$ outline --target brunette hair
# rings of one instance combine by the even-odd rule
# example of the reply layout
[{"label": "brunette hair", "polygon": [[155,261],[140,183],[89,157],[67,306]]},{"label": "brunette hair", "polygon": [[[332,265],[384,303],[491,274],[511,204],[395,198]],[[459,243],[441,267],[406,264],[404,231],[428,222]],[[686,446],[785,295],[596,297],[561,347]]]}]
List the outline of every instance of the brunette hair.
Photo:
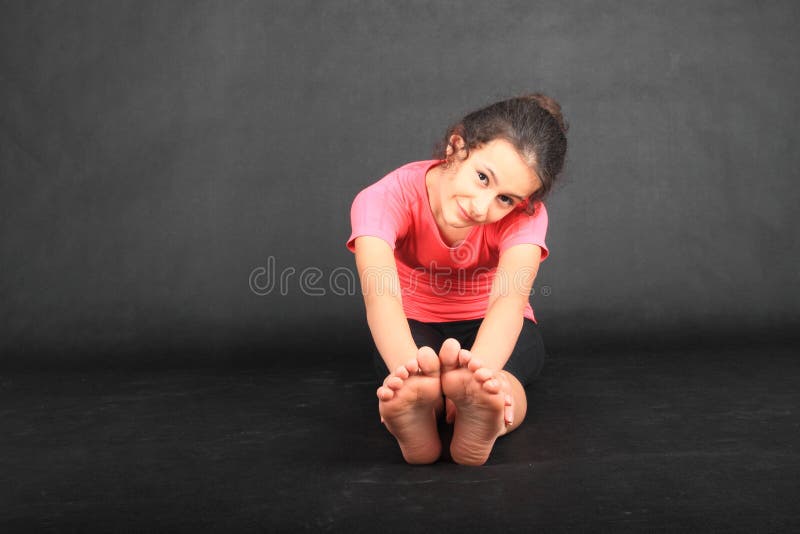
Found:
[{"label": "brunette hair", "polygon": [[514,146],[522,158],[541,180],[542,186],[527,200],[526,213],[533,214],[541,201],[552,188],[556,179],[563,169],[567,147],[566,133],[569,128],[561,113],[561,106],[553,99],[540,93],[533,93],[500,101],[468,114],[459,122],[449,127],[443,141],[439,143],[434,154],[435,158],[450,161],[446,151],[451,147],[453,155],[459,153],[459,147],[453,146],[451,139],[452,135],[459,135],[464,141],[464,159],[468,158],[470,150],[496,139],[506,140]]}]

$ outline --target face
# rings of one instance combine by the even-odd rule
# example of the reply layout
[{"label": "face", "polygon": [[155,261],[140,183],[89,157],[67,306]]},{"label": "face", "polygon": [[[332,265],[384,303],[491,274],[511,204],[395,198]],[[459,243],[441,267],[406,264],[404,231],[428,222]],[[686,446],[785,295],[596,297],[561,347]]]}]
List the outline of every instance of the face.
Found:
[{"label": "face", "polygon": [[[444,227],[457,228],[464,228],[480,224],[488,224],[499,220],[519,206],[541,186],[540,181],[511,144],[504,140],[498,139],[470,150],[469,156],[465,161],[456,156],[449,167],[442,170],[441,178],[434,190],[436,203],[432,197],[431,206],[438,223]],[[454,136],[455,146],[462,147],[464,142],[460,137]],[[453,149],[448,149],[449,157]]]}]

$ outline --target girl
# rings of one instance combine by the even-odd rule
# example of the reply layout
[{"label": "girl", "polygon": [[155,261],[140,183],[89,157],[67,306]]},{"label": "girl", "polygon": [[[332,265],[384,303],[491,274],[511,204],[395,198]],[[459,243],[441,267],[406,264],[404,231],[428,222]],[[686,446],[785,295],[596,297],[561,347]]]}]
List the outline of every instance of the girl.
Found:
[{"label": "girl", "polygon": [[549,253],[544,241],[548,219],[543,200],[564,165],[567,129],[557,101],[538,93],[498,102],[470,114],[448,129],[435,160],[414,162],[399,168],[357,194],[351,209],[352,233],[346,246],[354,253],[365,302],[368,324],[376,346],[375,365],[384,379],[377,391],[381,420],[396,439],[406,461],[413,464],[433,463],[441,456],[442,446],[436,422],[443,413],[447,422],[454,425],[449,455],[459,464],[484,465],[498,437],[516,429],[526,416],[527,402],[524,387],[539,374],[544,358],[544,349],[529,300],[538,265]]}]

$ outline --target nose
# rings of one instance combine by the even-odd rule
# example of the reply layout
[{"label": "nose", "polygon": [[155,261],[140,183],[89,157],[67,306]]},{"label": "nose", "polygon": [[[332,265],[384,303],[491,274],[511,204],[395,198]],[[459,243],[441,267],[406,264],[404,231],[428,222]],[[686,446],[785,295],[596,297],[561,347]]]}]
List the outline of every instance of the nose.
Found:
[{"label": "nose", "polygon": [[492,197],[488,195],[481,195],[474,197],[471,203],[470,216],[477,221],[483,221],[487,215],[490,202]]}]

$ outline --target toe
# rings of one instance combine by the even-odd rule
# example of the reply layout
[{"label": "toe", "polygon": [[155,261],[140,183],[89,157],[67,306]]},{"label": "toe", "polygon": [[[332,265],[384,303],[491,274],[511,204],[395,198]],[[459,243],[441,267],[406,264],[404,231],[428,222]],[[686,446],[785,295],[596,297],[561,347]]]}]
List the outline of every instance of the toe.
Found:
[{"label": "toe", "polygon": [[410,359],[404,366],[410,376],[413,375],[418,374],[419,368],[419,367],[417,359]]},{"label": "toe", "polygon": [[439,355],[442,366],[445,370],[453,369],[458,366],[459,352],[461,349],[460,344],[453,338],[449,338],[444,341],[441,347]]},{"label": "toe", "polygon": [[400,366],[395,370],[394,375],[402,379],[403,380],[409,378],[410,374],[409,370],[404,366]]},{"label": "toe", "polygon": [[483,382],[482,386],[483,390],[487,392],[492,394],[496,394],[500,392],[500,385],[497,380],[492,378]]},{"label": "toe", "polygon": [[384,383],[384,386],[392,390],[396,391],[400,389],[403,385],[404,381],[400,377],[396,376],[389,376]]},{"label": "toe", "polygon": [[394,396],[394,391],[388,387],[382,386],[377,389],[377,397],[382,401],[387,401],[391,400]]},{"label": "toe", "polygon": [[440,363],[438,355],[429,347],[422,347],[418,352],[417,361],[420,369],[425,375],[434,376],[438,376],[440,369]]},{"label": "toe", "polygon": [[468,369],[473,372],[475,372],[484,367],[483,363],[479,360],[476,358],[472,357],[467,364]]},{"label": "toe", "polygon": [[493,378],[493,374],[490,368],[481,367],[474,371],[474,375],[476,379],[483,383],[484,382],[488,381]]},{"label": "toe", "polygon": [[423,346],[418,349],[416,362],[421,356],[428,357],[432,356],[438,359],[436,353],[431,347],[427,346]]}]

